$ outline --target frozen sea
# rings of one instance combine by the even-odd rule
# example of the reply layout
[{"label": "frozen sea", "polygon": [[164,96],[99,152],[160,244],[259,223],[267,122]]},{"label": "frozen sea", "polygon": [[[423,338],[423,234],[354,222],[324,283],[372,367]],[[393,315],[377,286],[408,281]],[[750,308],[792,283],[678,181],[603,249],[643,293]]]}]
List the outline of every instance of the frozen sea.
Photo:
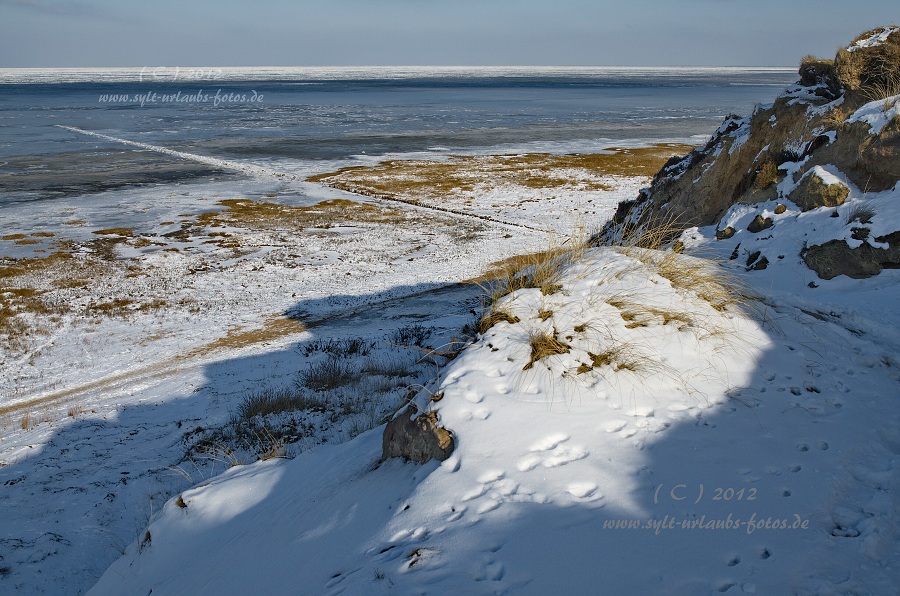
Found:
[{"label": "frozen sea", "polygon": [[661,140],[698,141],[711,134],[728,113],[748,114],[756,103],[767,103],[796,78],[796,69],[575,68],[156,68],[134,69],[0,69],[0,214],[0,232],[14,233],[16,204],[78,198],[85,201],[102,193],[151,185],[204,185],[236,177],[231,171],[73,132],[65,126],[222,160],[278,165],[278,169],[307,174],[398,155],[542,151],[551,152],[585,152],[622,144],[643,144]]}]

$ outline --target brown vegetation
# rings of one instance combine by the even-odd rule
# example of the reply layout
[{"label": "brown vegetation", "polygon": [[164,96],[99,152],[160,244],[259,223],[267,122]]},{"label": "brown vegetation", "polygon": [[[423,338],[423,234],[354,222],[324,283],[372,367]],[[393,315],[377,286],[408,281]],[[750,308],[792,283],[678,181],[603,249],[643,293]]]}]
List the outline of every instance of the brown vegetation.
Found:
[{"label": "brown vegetation", "polygon": [[559,155],[540,154],[469,156],[452,156],[445,160],[388,160],[373,166],[356,166],[309,177],[309,181],[362,194],[409,200],[422,199],[441,199],[449,193],[471,192],[481,188],[506,184],[524,187],[545,189],[566,188],[577,190],[607,190],[609,185],[600,178],[604,176],[652,176],[672,154],[692,149],[690,145],[660,144],[641,148],[610,148],[608,153]]}]

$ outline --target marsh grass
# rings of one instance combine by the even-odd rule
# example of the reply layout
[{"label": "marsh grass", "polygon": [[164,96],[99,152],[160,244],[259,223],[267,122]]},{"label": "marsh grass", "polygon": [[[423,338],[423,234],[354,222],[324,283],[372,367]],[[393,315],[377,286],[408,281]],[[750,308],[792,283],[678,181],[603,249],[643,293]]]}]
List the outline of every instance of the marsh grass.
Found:
[{"label": "marsh grass", "polygon": [[119,227],[117,228],[113,228],[97,230],[91,232],[96,235],[113,236],[117,236],[130,237],[134,235],[134,232],[132,228]]},{"label": "marsh grass", "polygon": [[401,327],[393,332],[389,339],[390,343],[396,346],[407,347],[414,346],[422,348],[427,347],[426,340],[431,336],[432,330],[419,324],[413,324]]},{"label": "marsh grass", "polygon": [[338,356],[330,355],[327,358],[309,366],[301,375],[300,382],[303,386],[318,392],[331,391],[355,381],[358,377],[358,372],[353,364]]},{"label": "marsh grass", "polygon": [[[117,236],[99,238],[85,244],[94,250],[91,254],[72,254],[80,248],[67,242],[58,242],[59,249],[45,256],[15,259],[0,259],[0,349],[11,355],[21,355],[27,352],[37,339],[53,332],[65,317],[84,317],[95,319],[106,317],[126,318],[137,313],[153,312],[167,306],[167,300],[148,297],[122,298],[100,297],[93,295],[92,289],[102,283],[142,275],[143,267],[117,260],[114,255],[114,246],[127,239]],[[103,250],[96,250],[98,242]]]},{"label": "marsh grass", "polygon": [[329,338],[325,339],[317,339],[303,345],[300,350],[307,357],[319,352],[325,353],[347,358],[355,356],[366,356],[374,349],[376,342],[367,338],[357,337],[338,339]]},{"label": "marsh grass", "polygon": [[319,395],[311,394],[294,387],[284,387],[282,388],[268,388],[250,393],[243,398],[236,410],[237,416],[248,421],[256,416],[264,416],[299,410],[324,410],[327,406],[327,402]]},{"label": "marsh grass", "polygon": [[[311,206],[291,206],[275,203],[242,199],[227,199],[217,203],[226,209],[201,214],[184,225],[188,234],[193,233],[192,228],[199,226],[212,228],[221,227],[235,227],[258,231],[297,231],[307,228],[327,229],[337,225],[349,223],[362,224],[368,223],[383,224],[394,224],[406,221],[408,213],[401,210],[341,199],[334,199],[321,202]],[[212,238],[218,238],[220,242],[227,242],[228,236],[217,235]]]},{"label": "marsh grass", "polygon": [[549,154],[520,154],[473,156],[452,156],[443,160],[388,160],[373,166],[355,166],[313,176],[307,180],[356,193],[413,201],[420,199],[441,200],[452,194],[471,193],[488,187],[511,185],[534,189],[556,189],[565,188],[587,191],[609,190],[608,182],[602,180],[604,176],[652,176],[674,154],[682,154],[691,150],[694,146],[675,144],[659,144],[650,147],[638,148],[610,148],[606,153],[557,155]]}]

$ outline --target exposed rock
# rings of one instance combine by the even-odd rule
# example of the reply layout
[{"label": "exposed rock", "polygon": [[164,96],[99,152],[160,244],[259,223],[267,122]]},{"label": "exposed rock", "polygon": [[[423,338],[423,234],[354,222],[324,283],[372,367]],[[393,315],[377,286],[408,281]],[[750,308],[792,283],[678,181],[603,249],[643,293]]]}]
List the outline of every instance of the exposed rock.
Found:
[{"label": "exposed rock", "polygon": [[835,80],[835,68],[834,61],[825,59],[819,59],[812,56],[807,56],[802,60],[799,72],[801,79],[801,84],[805,86],[811,87]]},{"label": "exposed rock", "polygon": [[843,274],[858,280],[879,274],[883,268],[900,269],[900,230],[886,236],[876,238],[875,242],[888,244],[888,249],[876,248],[866,243],[851,249],[845,240],[834,240],[808,248],[803,255],[804,260],[808,267],[817,273],[820,278],[828,280]]},{"label": "exposed rock", "polygon": [[805,211],[821,207],[833,207],[843,204],[850,192],[847,186],[832,176],[830,176],[818,167],[809,171],[801,180],[795,189],[790,193],[789,198]]},{"label": "exposed rock", "polygon": [[727,239],[733,237],[736,231],[733,227],[729,226],[721,230],[717,230],[715,235],[718,240],[722,240]]},{"label": "exposed rock", "polygon": [[747,270],[762,270],[766,269],[769,263],[768,259],[765,257],[760,258],[761,254],[758,250],[749,256],[747,266]]},{"label": "exposed rock", "polygon": [[752,233],[757,233],[769,228],[773,226],[773,220],[768,217],[764,218],[760,215],[758,215],[749,223],[747,230]]},{"label": "exposed rock", "polygon": [[[640,227],[676,222],[681,231],[693,226],[723,225],[715,234],[720,241],[732,237],[736,232],[722,222],[722,216],[738,203],[750,204],[777,200],[776,216],[787,211],[783,203],[788,198],[804,210],[842,205],[854,188],[876,193],[894,188],[900,181],[900,117],[880,118],[876,126],[860,108],[873,100],[900,93],[900,27],[886,27],[864,33],[831,60],[806,57],[801,65],[799,84],[790,87],[769,106],[758,107],[750,117],[728,116],[706,145],[681,158],[670,160],[636,199],[620,204],[615,216],[593,240],[599,244]],[[826,262],[846,262],[849,274],[860,275],[876,268],[862,263],[877,262],[879,267],[890,266],[891,259],[878,252],[864,259],[865,247],[853,256],[841,257],[850,247],[827,243],[805,251],[807,264],[816,263],[817,270],[832,276],[841,274],[841,267],[826,266]],[[759,216],[748,229],[755,232],[768,227],[767,219]]]},{"label": "exposed rock", "polygon": [[416,405],[412,403],[387,424],[383,436],[383,450],[381,462],[393,457],[403,457],[409,460],[424,463],[434,459],[442,461],[447,459],[456,447],[450,431],[438,425],[438,417],[435,411],[419,414]]}]

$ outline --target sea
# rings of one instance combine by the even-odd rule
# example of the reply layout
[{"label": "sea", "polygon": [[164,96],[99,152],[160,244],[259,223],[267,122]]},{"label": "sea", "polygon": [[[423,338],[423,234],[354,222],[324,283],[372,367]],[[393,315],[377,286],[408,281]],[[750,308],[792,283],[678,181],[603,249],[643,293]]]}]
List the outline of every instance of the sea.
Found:
[{"label": "sea", "polygon": [[[350,165],[367,165],[384,159],[478,153],[591,152],[614,146],[637,146],[660,142],[703,143],[729,114],[748,115],[756,105],[769,103],[798,76],[794,68],[554,68],[548,67],[218,68],[144,67],[108,69],[0,69],[0,236],[54,229],[67,222],[88,220],[91,226],[125,225],[138,228],[156,216],[166,197],[181,196],[177,211],[198,196],[262,196],[278,194],[280,199],[301,203],[314,198],[302,184],[273,194],[272,179],[234,166],[243,164],[267,171],[288,172],[293,180]],[[0,256],[18,256],[29,247],[0,240]]]}]

